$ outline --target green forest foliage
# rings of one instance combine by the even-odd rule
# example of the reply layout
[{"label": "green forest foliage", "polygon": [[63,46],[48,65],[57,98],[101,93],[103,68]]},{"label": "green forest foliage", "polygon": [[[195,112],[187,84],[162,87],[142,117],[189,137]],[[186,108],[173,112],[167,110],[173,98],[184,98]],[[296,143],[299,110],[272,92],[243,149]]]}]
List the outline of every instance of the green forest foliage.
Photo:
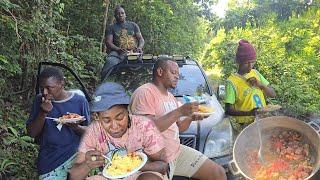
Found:
[{"label": "green forest foliage", "polygon": [[277,98],[271,101],[280,104],[295,114],[305,115],[316,114],[320,108],[320,46],[319,42],[320,38],[320,10],[317,8],[311,8],[304,13],[299,17],[292,17],[285,21],[277,21],[276,14],[268,17],[268,21],[261,27],[252,27],[249,21],[245,27],[235,27],[227,31],[224,29],[220,29],[215,37],[211,41],[205,50],[202,58],[202,62],[205,67],[210,68],[216,65],[222,68],[223,78],[226,79],[231,73],[235,72],[237,68],[235,64],[235,55],[237,44],[240,39],[247,39],[254,45],[257,51],[257,62],[256,67],[270,82],[277,92]]},{"label": "green forest foliage", "polygon": [[124,5],[127,15],[127,20],[134,21],[139,25],[146,42],[144,52],[154,54],[172,54],[189,55],[196,58],[201,57],[201,61],[205,68],[211,68],[216,65],[221,68],[225,79],[235,69],[234,62],[235,49],[240,38],[248,39],[255,45],[258,55],[258,68],[272,84],[276,89],[278,96],[274,101],[283,105],[296,112],[306,114],[315,112],[320,109],[319,76],[319,36],[320,14],[317,6],[309,8],[299,0],[269,1],[261,0],[243,0],[244,4],[238,4],[236,0],[230,0],[230,10],[226,14],[226,19],[221,19],[209,12],[209,5],[218,1],[216,0],[172,0],[168,1],[158,0],[98,0],[0,0],[0,134],[0,179],[36,179],[37,175],[35,166],[38,148],[27,135],[25,125],[34,95],[37,67],[40,61],[48,61],[64,63],[73,69],[80,77],[91,92],[100,81],[99,76],[105,57],[103,42],[103,23],[106,12],[107,24],[114,22],[113,10],[118,3]]},{"label": "green forest foliage", "polygon": [[[29,99],[34,95],[30,91],[34,85],[35,80],[34,76],[39,62],[43,60],[63,63],[75,70],[83,78],[90,79],[86,82],[92,82],[87,86],[95,86],[98,81],[100,69],[102,68],[106,54],[102,52],[101,45],[103,34],[103,22],[106,5],[103,1],[91,1],[85,0],[69,1],[57,0],[23,1],[3,0],[0,4],[0,20],[1,24],[0,28],[1,32],[0,41],[0,68],[1,70],[0,89],[4,97],[8,96],[11,92],[28,91],[23,94]],[[146,42],[144,52],[154,54],[180,54],[185,55],[198,56],[206,41],[207,35],[203,29],[207,29],[207,23],[201,16],[201,10],[200,6],[194,4],[194,1],[188,0],[183,3],[177,0],[168,2],[159,0],[151,1],[137,1],[124,0],[120,1],[110,1],[109,8],[107,15],[107,24],[114,22],[113,12],[114,6],[120,3],[124,5],[127,15],[127,19],[138,23]],[[13,79],[16,81],[8,81],[4,84],[6,79]]]},{"label": "green forest foliage", "polygon": [[181,1],[177,0],[165,1],[158,0],[150,1],[114,0],[110,1],[82,0],[26,0],[22,1],[14,0],[0,0],[0,90],[0,107],[1,142],[0,153],[0,177],[16,179],[35,179],[36,175],[35,162],[37,155],[37,146],[33,144],[33,140],[26,135],[25,123],[35,94],[35,89],[37,66],[40,61],[47,61],[63,63],[74,70],[84,82],[88,89],[92,91],[100,81],[100,71],[104,63],[105,56],[103,42],[103,24],[105,11],[107,13],[107,25],[114,21],[113,13],[114,7],[118,4],[124,5],[128,20],[136,22],[139,26],[146,42],[144,52],[154,54],[177,54],[198,56],[206,41],[207,33],[202,29],[207,29],[207,22],[202,17],[202,8],[191,0]]}]

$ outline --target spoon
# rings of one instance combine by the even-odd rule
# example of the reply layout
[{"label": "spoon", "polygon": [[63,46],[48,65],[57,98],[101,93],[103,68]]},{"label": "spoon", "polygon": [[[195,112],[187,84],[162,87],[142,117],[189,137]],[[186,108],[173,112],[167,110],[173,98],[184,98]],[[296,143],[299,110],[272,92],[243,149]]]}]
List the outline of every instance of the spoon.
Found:
[{"label": "spoon", "polygon": [[106,155],[102,154],[103,157],[108,161],[107,166],[112,165],[112,162]]},{"label": "spoon", "polygon": [[261,121],[258,117],[259,112],[261,114],[269,112],[277,111],[277,110],[281,109],[281,106],[279,105],[268,105],[266,106],[258,109],[255,114],[255,120],[257,124],[257,127],[259,139],[260,144],[259,145],[258,158],[259,160],[262,164],[263,166],[265,163],[265,159],[264,159],[262,154],[263,150],[263,145],[261,132],[260,121]]},{"label": "spoon", "polygon": [[259,145],[258,158],[262,165],[266,164],[265,163],[265,161],[262,154],[263,149],[262,146],[263,148],[262,141],[261,131],[260,124],[260,119],[259,121],[256,114],[257,127],[259,139],[260,144]]}]

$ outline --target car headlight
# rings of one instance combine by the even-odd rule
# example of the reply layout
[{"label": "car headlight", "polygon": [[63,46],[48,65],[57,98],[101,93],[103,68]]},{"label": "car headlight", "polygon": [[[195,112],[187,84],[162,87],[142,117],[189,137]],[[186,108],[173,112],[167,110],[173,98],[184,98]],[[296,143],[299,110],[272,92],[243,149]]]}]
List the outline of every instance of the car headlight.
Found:
[{"label": "car headlight", "polygon": [[232,151],[233,138],[232,127],[229,120],[226,118],[220,122],[213,127],[207,135],[204,147],[204,153],[207,157],[212,158],[213,158],[226,155],[231,153]]}]

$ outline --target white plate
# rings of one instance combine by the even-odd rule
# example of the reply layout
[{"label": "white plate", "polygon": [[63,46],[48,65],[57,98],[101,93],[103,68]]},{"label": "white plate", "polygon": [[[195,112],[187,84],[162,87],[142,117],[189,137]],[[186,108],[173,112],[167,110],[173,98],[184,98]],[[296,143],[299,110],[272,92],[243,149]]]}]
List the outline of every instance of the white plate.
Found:
[{"label": "white plate", "polygon": [[52,120],[58,123],[63,123],[61,124],[70,123],[76,123],[81,122],[85,120],[85,117],[83,116],[82,116],[75,118],[65,119],[61,120],[60,118]]},{"label": "white plate", "polygon": [[125,174],[116,176],[112,176],[107,173],[107,170],[108,166],[105,166],[102,172],[103,176],[109,179],[119,179],[127,177],[134,174],[140,170],[146,163],[148,159],[146,154],[145,154],[142,152],[136,152],[134,153],[138,155],[142,158],[142,162],[141,165],[136,168],[130,172],[129,172]]}]

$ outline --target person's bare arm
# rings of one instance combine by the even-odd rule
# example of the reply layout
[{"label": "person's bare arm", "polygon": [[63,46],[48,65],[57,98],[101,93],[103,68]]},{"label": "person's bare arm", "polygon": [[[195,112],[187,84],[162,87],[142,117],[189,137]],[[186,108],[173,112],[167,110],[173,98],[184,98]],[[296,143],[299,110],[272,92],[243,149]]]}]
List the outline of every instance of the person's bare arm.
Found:
[{"label": "person's bare arm", "polygon": [[183,132],[188,129],[192,121],[192,117],[187,117],[181,121],[177,121],[177,125],[179,129],[179,132]]},{"label": "person's bare arm", "polygon": [[227,103],[226,103],[225,107],[226,111],[226,114],[233,116],[254,116],[256,111],[256,108],[252,110],[246,111],[241,111],[235,110],[231,104]]},{"label": "person's bare arm", "polygon": [[198,114],[193,114],[192,116],[186,117],[181,117],[185,119],[180,120],[182,121],[177,121],[177,125],[179,129],[179,132],[183,132],[187,130],[189,127],[192,121],[199,121],[203,120],[203,119],[208,117],[206,114],[206,116]]},{"label": "person's bare arm", "polygon": [[85,162],[85,153],[80,153],[82,152],[78,153],[76,161],[73,166],[69,172],[69,176],[71,180],[74,179],[85,179],[88,175],[91,169]]},{"label": "person's bare arm", "polygon": [[108,48],[113,51],[117,51],[120,55],[121,54],[125,52],[127,51],[124,49],[122,49],[114,44],[113,41],[113,35],[111,34],[109,35],[107,35],[106,42]]},{"label": "person's bare arm", "polygon": [[158,152],[154,154],[148,156],[149,160],[141,169],[141,171],[153,171],[158,172],[162,174],[165,174],[167,171],[168,167],[168,163],[165,162],[165,154],[164,149],[163,149]]},{"label": "person's bare arm", "polygon": [[[104,159],[99,151],[91,150],[93,151],[89,151],[86,153],[79,152],[77,156],[77,158],[73,166],[69,172],[69,178],[72,180],[85,179],[88,175],[91,169],[103,166],[104,164]],[[92,157],[95,157],[94,162],[92,158]]]},{"label": "person's bare arm", "polygon": [[141,33],[137,33],[136,36],[135,36],[138,42],[138,46],[136,50],[136,52],[142,53],[142,49],[143,49],[145,43],[144,38],[143,38]]},{"label": "person's bare arm", "polygon": [[264,93],[267,97],[271,97],[272,98],[276,97],[276,94],[274,90],[271,86],[267,86],[263,85],[259,87]]},{"label": "person's bare arm", "polygon": [[157,119],[156,120],[155,115],[143,115],[145,116],[152,120],[154,120],[155,125],[160,132],[162,132],[168,129],[172,124],[176,122],[179,117],[180,117],[178,112],[173,112],[173,111],[169,113]]},{"label": "person's bare arm", "polygon": [[38,116],[27,125],[27,131],[29,136],[33,138],[34,138],[40,135],[42,131],[45,121],[45,117],[47,116],[48,112],[50,112],[51,111],[53,107],[51,101],[52,100],[48,100],[43,97],[42,97],[41,101],[42,101],[40,106],[40,110]]},{"label": "person's bare arm", "polygon": [[70,127],[70,128],[76,132],[76,134],[79,134],[77,135],[82,136],[84,134],[87,127],[88,126],[83,126],[78,124],[72,123],[67,123],[66,125]]},{"label": "person's bare arm", "polygon": [[253,77],[247,80],[252,86],[255,86],[261,89],[267,97],[275,97],[276,95],[276,94],[273,88],[270,86],[263,85],[261,82],[256,79],[256,78]]},{"label": "person's bare arm", "polygon": [[153,120],[154,120],[154,122],[159,131],[162,132],[166,130],[174,123],[178,121],[180,117],[185,116],[190,116],[194,113],[192,112],[197,112],[198,110],[199,103],[195,102],[191,103],[189,103],[185,104],[174,110],[156,119],[154,115],[145,115],[148,117]]},{"label": "person's bare arm", "polygon": [[47,113],[40,111],[38,115],[35,120],[34,120],[30,123],[27,125],[27,131],[29,136],[33,138],[34,138],[40,135],[42,131],[45,121],[45,116],[46,118]]}]

